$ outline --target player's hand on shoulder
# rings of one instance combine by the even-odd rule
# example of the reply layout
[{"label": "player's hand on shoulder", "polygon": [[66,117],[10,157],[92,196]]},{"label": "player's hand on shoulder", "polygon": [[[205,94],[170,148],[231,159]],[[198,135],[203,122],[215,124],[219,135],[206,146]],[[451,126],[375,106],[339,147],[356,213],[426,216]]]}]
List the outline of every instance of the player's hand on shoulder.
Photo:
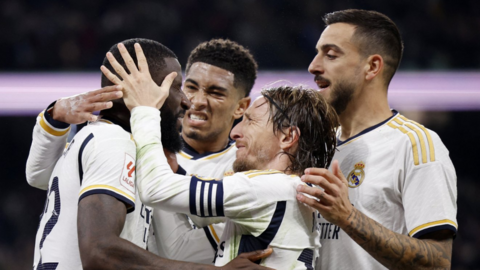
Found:
[{"label": "player's hand on shoulder", "polygon": [[111,108],[114,104],[110,101],[123,97],[123,94],[121,90],[121,86],[107,86],[107,87],[73,96],[59,99],[55,104],[51,112],[49,112],[53,118],[55,120],[70,124],[80,124],[89,121],[95,121],[99,118],[93,112]]},{"label": "player's hand on shoulder", "polygon": [[[336,225],[341,227],[346,226],[353,210],[353,207],[349,199],[348,188],[348,183],[345,177],[341,171],[337,160],[332,162],[331,171],[321,168],[310,168],[306,169],[305,174],[301,178],[303,182],[310,183],[316,186],[311,187],[306,185],[299,185],[297,188],[297,200],[310,206],[319,211],[324,218]],[[313,198],[303,195],[307,194],[313,197]]]},{"label": "player's hand on shoulder", "polygon": [[130,111],[135,107],[140,106],[148,106],[160,109],[168,96],[170,87],[178,73],[173,72],[166,76],[160,87],[153,80],[149,71],[147,60],[140,45],[137,42],[134,46],[138,62],[138,69],[123,43],[119,43],[118,47],[129,73],[127,73],[120,63],[116,60],[112,53],[108,52],[107,54],[107,58],[115,71],[120,78],[104,66],[101,66],[101,71],[112,83],[123,86],[125,104]]},{"label": "player's hand on shoulder", "polygon": [[262,270],[273,269],[261,266],[255,263],[254,262],[267,257],[272,254],[273,250],[273,249],[269,247],[268,249],[262,250],[252,251],[254,252],[243,253],[239,255],[233,260],[223,267],[220,268],[225,270],[229,269],[241,269]]}]

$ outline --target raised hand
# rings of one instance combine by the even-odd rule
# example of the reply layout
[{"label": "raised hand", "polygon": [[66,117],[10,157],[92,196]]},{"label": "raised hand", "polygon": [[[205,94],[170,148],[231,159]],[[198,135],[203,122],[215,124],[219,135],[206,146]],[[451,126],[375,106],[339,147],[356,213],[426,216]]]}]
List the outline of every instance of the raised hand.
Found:
[{"label": "raised hand", "polygon": [[113,83],[123,87],[124,96],[124,100],[127,107],[130,110],[138,106],[148,106],[160,109],[168,96],[170,87],[177,74],[175,71],[166,76],[161,86],[158,86],[153,80],[149,71],[147,60],[140,45],[137,42],[134,46],[138,62],[138,69],[123,43],[119,43],[118,48],[130,74],[128,74],[119,62],[115,58],[112,53],[108,52],[107,54],[107,58],[115,71],[121,78],[118,77],[104,66],[101,66],[101,70],[106,77]]},{"label": "raised hand", "polygon": [[108,109],[113,106],[112,100],[120,98],[124,95],[121,91],[122,87],[120,86],[109,86],[96,90],[69,97],[59,99],[55,104],[52,111],[49,112],[55,120],[70,124],[80,124],[89,121],[95,121],[99,118],[92,112]]},{"label": "raised hand", "polygon": [[[331,164],[332,171],[328,171],[327,169],[313,168],[309,168],[305,170],[305,175],[302,176],[302,181],[313,184],[322,188],[312,187],[304,185],[299,185],[297,188],[297,200],[306,204],[318,210],[325,219],[341,227],[347,224],[348,219],[353,211],[353,207],[349,201],[348,192],[348,182],[341,171],[337,159]],[[313,199],[301,194],[304,193],[314,197]]]}]

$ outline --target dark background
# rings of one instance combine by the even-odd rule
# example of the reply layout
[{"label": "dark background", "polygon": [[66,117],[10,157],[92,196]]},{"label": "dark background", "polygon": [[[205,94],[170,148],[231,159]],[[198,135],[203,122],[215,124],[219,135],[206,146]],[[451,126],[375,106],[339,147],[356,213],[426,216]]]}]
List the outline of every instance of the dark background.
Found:
[{"label": "dark background", "polygon": [[[315,53],[314,47],[324,27],[321,18],[327,12],[349,8],[373,9],[386,14],[396,22],[401,31],[405,44],[405,52],[400,69],[404,71],[437,70],[480,70],[480,1],[436,0],[415,1],[411,0],[397,1],[371,0],[345,1],[283,1],[279,0],[249,1],[201,1],[187,0],[165,1],[116,1],[86,0],[82,1],[66,0],[59,1],[39,0],[3,0],[0,4],[0,72],[51,71],[97,71],[106,51],[115,43],[128,38],[137,37],[149,38],[160,41],[177,53],[180,62],[184,64],[190,51],[200,42],[219,37],[232,39],[248,47],[258,61],[260,70],[306,70]],[[45,200],[45,192],[31,187],[26,183],[24,172],[35,116],[0,116],[0,269],[31,269],[33,260],[33,248],[38,219]],[[438,133],[449,150],[458,175],[458,214],[459,232],[454,244],[452,269],[480,269],[480,182],[477,178],[479,168],[477,155],[480,151],[478,140],[480,111],[464,111],[406,112],[400,111],[410,117],[418,117],[421,122]]]}]

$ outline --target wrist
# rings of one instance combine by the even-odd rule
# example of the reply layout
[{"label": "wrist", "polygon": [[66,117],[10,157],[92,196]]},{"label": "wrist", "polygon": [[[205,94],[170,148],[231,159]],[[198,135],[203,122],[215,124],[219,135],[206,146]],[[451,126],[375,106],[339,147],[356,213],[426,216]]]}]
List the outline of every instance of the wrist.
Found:
[{"label": "wrist", "polygon": [[343,221],[338,224],[337,225],[344,230],[349,226],[351,225],[357,210],[356,211],[355,207],[351,206],[349,212],[347,211],[349,213]]}]

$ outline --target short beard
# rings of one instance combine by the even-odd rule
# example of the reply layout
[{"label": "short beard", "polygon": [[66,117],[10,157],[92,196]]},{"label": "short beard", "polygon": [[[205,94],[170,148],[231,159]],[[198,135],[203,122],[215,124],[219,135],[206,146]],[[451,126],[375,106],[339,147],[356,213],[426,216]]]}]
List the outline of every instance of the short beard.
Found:
[{"label": "short beard", "polygon": [[257,148],[256,153],[256,160],[252,161],[247,159],[247,157],[243,158],[238,158],[234,161],[233,166],[233,170],[235,173],[253,170],[258,170],[262,168],[260,167],[273,159],[264,148]]},{"label": "short beard", "polygon": [[182,149],[183,145],[179,131],[177,128],[177,120],[179,115],[175,116],[172,112],[166,110],[161,112],[161,118],[162,118],[160,126],[161,126],[161,141],[164,148],[170,152],[175,153],[179,152]]},{"label": "short beard", "polygon": [[344,80],[340,80],[335,86],[332,90],[329,102],[331,106],[335,109],[337,115],[341,115],[342,112],[344,112],[347,106],[352,99],[355,87],[355,85]]}]

